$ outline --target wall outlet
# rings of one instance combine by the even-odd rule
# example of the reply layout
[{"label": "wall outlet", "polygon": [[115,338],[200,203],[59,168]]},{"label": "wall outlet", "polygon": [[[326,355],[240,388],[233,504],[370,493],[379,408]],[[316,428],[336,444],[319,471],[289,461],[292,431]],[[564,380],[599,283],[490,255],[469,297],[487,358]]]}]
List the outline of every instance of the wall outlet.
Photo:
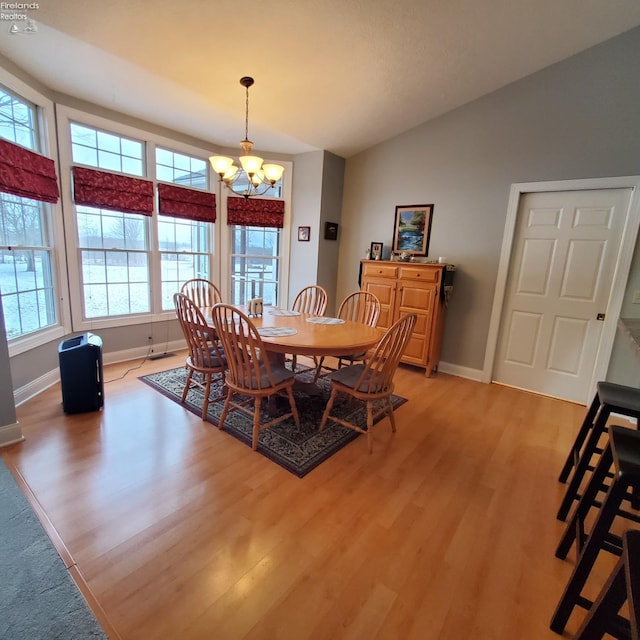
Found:
[{"label": "wall outlet", "polygon": [[636,290],[633,294],[632,301],[633,304],[640,304],[640,291]]}]

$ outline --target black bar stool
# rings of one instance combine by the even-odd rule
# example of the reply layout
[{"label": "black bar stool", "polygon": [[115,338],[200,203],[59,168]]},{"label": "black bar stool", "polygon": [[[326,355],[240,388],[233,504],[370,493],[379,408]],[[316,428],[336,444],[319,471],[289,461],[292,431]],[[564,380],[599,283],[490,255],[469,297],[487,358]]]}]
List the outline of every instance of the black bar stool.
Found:
[{"label": "black bar stool", "polygon": [[[578,559],[551,621],[550,628],[557,633],[562,634],[575,605],[588,609],[594,604],[580,595],[601,548],[602,549],[621,556],[622,544],[620,537],[611,533],[610,528],[616,516],[620,516],[636,523],[640,523],[638,515],[621,509],[623,499],[631,500],[635,491],[640,487],[640,432],[613,424],[609,429],[609,441],[603,450],[601,457],[565,531],[556,551],[556,557],[564,559],[575,540],[580,551]],[[584,535],[584,523],[587,515],[592,507],[597,506],[596,497],[613,464],[614,476],[591,530],[587,536]]]},{"label": "black bar stool", "polygon": [[[624,532],[622,543],[622,555],[578,631],[574,640],[601,640],[605,633],[621,640],[639,640],[638,621],[640,614],[640,576],[635,568],[640,564],[640,531],[633,530]],[[629,619],[623,618],[618,613],[626,600],[629,605]]]},{"label": "black bar stool", "polygon": [[560,474],[559,481],[564,483],[568,480],[572,470],[574,471],[557,514],[558,520],[565,520],[574,501],[579,499],[579,489],[587,471],[592,471],[591,459],[596,454],[601,454],[602,450],[598,445],[600,438],[606,431],[606,423],[612,413],[620,414],[640,421],[640,389],[607,382],[598,382],[595,396],[589,408]]}]

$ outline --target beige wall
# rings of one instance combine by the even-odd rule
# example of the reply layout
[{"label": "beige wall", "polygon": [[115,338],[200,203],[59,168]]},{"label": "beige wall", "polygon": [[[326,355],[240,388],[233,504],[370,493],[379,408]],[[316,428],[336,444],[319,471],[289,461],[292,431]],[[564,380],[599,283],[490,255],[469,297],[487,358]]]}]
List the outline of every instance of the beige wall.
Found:
[{"label": "beige wall", "polygon": [[483,365],[510,185],[516,183],[640,174],[640,72],[640,29],[634,30],[553,66],[348,159],[346,166],[342,238],[339,263],[338,296],[345,295],[352,287],[352,275],[371,240],[391,242],[395,205],[435,203],[429,258],[444,256],[457,265],[455,288],[448,314],[441,360],[464,370],[481,370]]}]

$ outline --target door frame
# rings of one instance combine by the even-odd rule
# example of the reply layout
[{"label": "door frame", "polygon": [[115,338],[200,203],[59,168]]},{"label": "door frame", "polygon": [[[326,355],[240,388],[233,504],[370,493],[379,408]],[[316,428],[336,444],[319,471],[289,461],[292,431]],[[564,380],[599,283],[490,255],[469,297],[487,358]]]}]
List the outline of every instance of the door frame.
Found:
[{"label": "door frame", "polygon": [[621,309],[640,224],[640,176],[617,177],[523,183],[515,183],[511,185],[493,303],[482,375],[482,381],[488,383],[492,381],[500,328],[504,307],[505,296],[520,200],[524,194],[541,192],[598,190],[628,188],[632,190],[613,275],[613,284],[607,307],[590,386],[590,392],[583,402],[588,403],[598,380],[605,380],[617,328],[618,318]]}]

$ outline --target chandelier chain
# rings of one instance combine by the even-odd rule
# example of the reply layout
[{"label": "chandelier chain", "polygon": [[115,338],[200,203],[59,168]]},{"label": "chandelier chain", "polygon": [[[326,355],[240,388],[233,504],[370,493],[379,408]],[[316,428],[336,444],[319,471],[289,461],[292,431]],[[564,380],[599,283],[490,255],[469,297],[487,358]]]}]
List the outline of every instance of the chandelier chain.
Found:
[{"label": "chandelier chain", "polygon": [[245,141],[249,140],[248,139],[248,132],[249,110],[249,88],[250,87],[246,86],[246,105],[245,126]]}]

